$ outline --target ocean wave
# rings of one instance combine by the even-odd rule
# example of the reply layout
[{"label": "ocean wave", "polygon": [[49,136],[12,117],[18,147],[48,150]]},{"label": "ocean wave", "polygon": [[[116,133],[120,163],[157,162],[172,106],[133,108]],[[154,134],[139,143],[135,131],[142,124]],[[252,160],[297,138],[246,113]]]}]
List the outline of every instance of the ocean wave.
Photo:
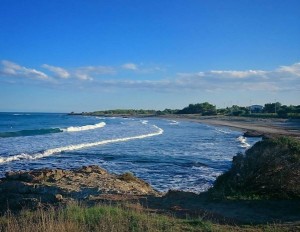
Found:
[{"label": "ocean wave", "polygon": [[43,135],[47,134],[65,132],[75,132],[89,130],[100,128],[105,126],[106,124],[105,122],[101,122],[94,125],[89,125],[78,127],[69,127],[65,129],[55,128],[38,129],[28,130],[24,130],[9,132],[0,132],[0,138],[16,137],[27,136]]},{"label": "ocean wave", "polygon": [[148,124],[148,120],[141,120],[141,123],[145,125]]},{"label": "ocean wave", "polygon": [[209,165],[205,163],[201,162],[188,162],[181,165],[184,167],[192,167],[190,168],[197,167],[209,167]]},{"label": "ocean wave", "polygon": [[251,146],[251,145],[246,142],[247,139],[243,136],[239,136],[237,139],[237,142],[238,140],[241,144],[240,147],[245,148],[247,148]]},{"label": "ocean wave", "polygon": [[33,160],[42,158],[50,156],[54,154],[69,151],[77,150],[79,149],[92,147],[102,145],[113,143],[122,142],[124,142],[132,140],[142,139],[159,135],[163,134],[164,130],[160,128],[155,125],[152,126],[157,129],[157,131],[152,133],[140,135],[129,137],[120,138],[105,140],[100,141],[91,143],[85,143],[56,148],[45,150],[45,151],[33,154],[26,154],[24,153],[8,157],[0,157],[0,163],[4,163],[21,160]]},{"label": "ocean wave", "polygon": [[69,127],[65,129],[62,129],[63,132],[76,132],[80,131],[91,130],[103,127],[107,124],[105,122],[101,122],[93,125],[88,125],[77,127]]},{"label": "ocean wave", "polygon": [[52,133],[57,133],[64,132],[61,129],[57,128],[51,128],[47,129],[40,129],[28,130],[24,130],[12,132],[0,132],[0,138],[17,137],[23,136],[27,136],[42,135]]},{"label": "ocean wave", "polygon": [[174,120],[170,120],[169,126],[170,125],[178,125],[179,123],[179,122]]},{"label": "ocean wave", "polygon": [[25,114],[20,113],[16,113],[12,115],[16,116],[20,116],[27,115],[32,115],[27,113]]},{"label": "ocean wave", "polygon": [[223,129],[215,128],[216,131],[222,133],[226,134],[230,134],[232,133]]}]

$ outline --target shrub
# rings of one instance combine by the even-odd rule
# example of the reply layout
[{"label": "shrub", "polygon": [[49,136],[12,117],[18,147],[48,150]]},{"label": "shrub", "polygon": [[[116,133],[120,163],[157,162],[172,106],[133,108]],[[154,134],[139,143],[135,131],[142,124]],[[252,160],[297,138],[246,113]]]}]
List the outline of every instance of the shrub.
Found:
[{"label": "shrub", "polygon": [[254,199],[261,198],[284,199],[300,199],[300,141],[289,137],[278,137],[280,138],[266,139],[257,143],[250,149],[246,151],[245,155],[239,154],[233,158],[233,163],[230,170],[217,178],[214,187],[209,191],[213,196],[219,198],[250,198]]}]

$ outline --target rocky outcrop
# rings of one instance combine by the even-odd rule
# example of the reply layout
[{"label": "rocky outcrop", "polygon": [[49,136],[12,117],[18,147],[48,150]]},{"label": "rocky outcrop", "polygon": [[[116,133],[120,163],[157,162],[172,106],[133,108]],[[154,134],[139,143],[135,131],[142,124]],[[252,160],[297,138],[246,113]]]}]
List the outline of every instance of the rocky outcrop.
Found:
[{"label": "rocky outcrop", "polygon": [[299,140],[287,137],[276,137],[278,138],[265,139],[257,143],[251,148],[247,150],[245,155],[239,154],[233,158],[232,168],[222,175],[218,177],[213,188],[209,191],[215,196],[229,198],[249,198],[284,199],[300,199],[300,144]]},{"label": "rocky outcrop", "polygon": [[86,166],[81,168],[72,170],[50,169],[44,169],[29,171],[7,172],[5,178],[0,179],[0,205],[3,210],[8,207],[15,209],[25,207],[35,207],[41,204],[54,203],[77,200],[75,201],[103,199],[124,199],[148,196],[149,195],[155,196],[159,195],[148,183],[134,176],[130,173],[126,173],[121,175],[110,174],[105,170],[97,166]]}]

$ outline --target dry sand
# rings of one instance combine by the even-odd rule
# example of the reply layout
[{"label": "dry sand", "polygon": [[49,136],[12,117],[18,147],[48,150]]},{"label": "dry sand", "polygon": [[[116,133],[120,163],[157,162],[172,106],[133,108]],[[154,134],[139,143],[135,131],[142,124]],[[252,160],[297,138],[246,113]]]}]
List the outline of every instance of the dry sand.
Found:
[{"label": "dry sand", "polygon": [[280,135],[296,137],[296,138],[300,139],[300,120],[276,119],[266,119],[258,118],[240,117],[218,116],[202,116],[194,114],[192,115],[169,115],[159,116],[161,117],[176,120],[187,120],[202,123],[218,126],[223,126],[232,128],[240,130],[245,132],[248,131],[267,136],[276,136]]}]

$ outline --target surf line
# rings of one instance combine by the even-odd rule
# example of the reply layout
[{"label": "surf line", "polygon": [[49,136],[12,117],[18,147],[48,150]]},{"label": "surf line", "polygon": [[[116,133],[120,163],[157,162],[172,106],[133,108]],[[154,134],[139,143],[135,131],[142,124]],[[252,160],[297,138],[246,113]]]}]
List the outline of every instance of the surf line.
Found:
[{"label": "surf line", "polygon": [[12,132],[0,132],[0,138],[17,137],[29,136],[42,135],[54,133],[67,132],[77,132],[89,130],[92,130],[104,127],[106,124],[105,122],[101,122],[93,125],[88,125],[76,127],[73,127],[73,126],[63,129],[58,128],[42,129],[24,130]]},{"label": "surf line", "polygon": [[65,129],[62,129],[63,132],[76,132],[80,131],[91,130],[103,127],[107,124],[105,122],[101,122],[93,125],[89,125],[78,127],[69,127]]},{"label": "surf line", "polygon": [[163,134],[164,130],[155,125],[153,125],[157,130],[157,132],[146,134],[130,137],[119,138],[115,139],[105,140],[100,141],[91,143],[85,143],[56,148],[46,150],[43,152],[37,153],[32,155],[23,153],[18,155],[12,156],[10,157],[0,158],[0,163],[4,163],[21,160],[27,159],[31,160],[38,159],[50,156],[56,153],[81,149],[96,146],[103,145],[111,143],[124,142],[132,140],[148,138],[149,137],[157,136]]}]

